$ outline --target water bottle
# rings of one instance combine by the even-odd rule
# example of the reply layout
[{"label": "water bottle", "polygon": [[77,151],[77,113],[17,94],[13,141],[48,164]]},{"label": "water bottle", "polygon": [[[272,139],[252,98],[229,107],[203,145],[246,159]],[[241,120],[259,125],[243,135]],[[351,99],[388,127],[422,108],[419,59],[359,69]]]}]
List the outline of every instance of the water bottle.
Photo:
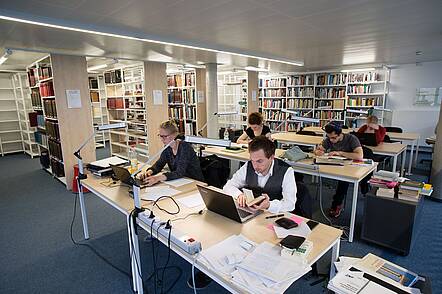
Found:
[{"label": "water bottle", "polygon": [[224,136],[224,140],[229,140],[229,134],[228,129],[226,126],[224,133],[223,138]]},{"label": "water bottle", "polygon": [[134,147],[130,147],[130,148],[128,152],[128,158],[130,162],[130,172],[132,173],[136,171],[138,167],[138,164],[137,153]]}]

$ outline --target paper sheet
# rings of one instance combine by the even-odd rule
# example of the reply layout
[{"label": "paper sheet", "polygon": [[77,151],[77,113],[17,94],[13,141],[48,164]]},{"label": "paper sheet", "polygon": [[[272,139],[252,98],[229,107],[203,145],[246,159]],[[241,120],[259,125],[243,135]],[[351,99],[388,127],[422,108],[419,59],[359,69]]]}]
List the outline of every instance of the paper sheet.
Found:
[{"label": "paper sheet", "polygon": [[361,258],[350,257],[344,256],[340,256],[339,259],[339,261],[334,262],[334,264],[336,268],[337,271],[339,272],[352,266],[361,261]]},{"label": "paper sheet", "polygon": [[164,196],[172,196],[177,194],[181,192],[167,186],[155,186],[153,187],[148,187],[143,190],[142,191],[140,196],[142,200],[154,201],[158,199],[159,197]]},{"label": "paper sheet", "polygon": [[118,165],[127,163],[129,161],[120,158],[116,156],[112,156],[114,157],[111,157],[96,161],[90,163],[91,165],[98,166],[103,168],[107,168],[111,166],[109,165]]},{"label": "paper sheet", "polygon": [[182,198],[176,199],[179,203],[189,208],[191,208],[199,206],[204,205],[204,203],[199,193],[195,193],[193,194]]},{"label": "paper sheet", "polygon": [[299,223],[298,227],[290,229],[286,229],[274,224],[273,228],[278,238],[284,238],[288,236],[289,235],[300,236],[306,238],[307,238],[311,231],[307,224],[304,222],[300,224]]},{"label": "paper sheet", "polygon": [[164,183],[174,187],[178,187],[189,184],[194,182],[193,180],[184,178],[180,178],[178,179],[166,181]]}]

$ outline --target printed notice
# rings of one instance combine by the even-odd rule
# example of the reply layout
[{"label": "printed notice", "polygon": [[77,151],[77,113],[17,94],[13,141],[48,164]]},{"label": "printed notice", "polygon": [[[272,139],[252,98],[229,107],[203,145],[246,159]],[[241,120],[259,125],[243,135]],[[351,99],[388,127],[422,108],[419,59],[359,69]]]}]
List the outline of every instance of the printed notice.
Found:
[{"label": "printed notice", "polygon": [[67,104],[68,108],[81,108],[81,99],[80,90],[66,90]]},{"label": "printed notice", "polygon": [[153,104],[156,105],[162,105],[163,103],[162,90],[153,90]]}]

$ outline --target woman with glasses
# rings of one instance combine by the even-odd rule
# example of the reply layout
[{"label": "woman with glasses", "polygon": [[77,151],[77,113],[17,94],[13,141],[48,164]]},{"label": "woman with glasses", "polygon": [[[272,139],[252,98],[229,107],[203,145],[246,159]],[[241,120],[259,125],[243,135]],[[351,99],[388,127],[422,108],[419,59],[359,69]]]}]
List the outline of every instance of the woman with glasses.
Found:
[{"label": "woman with glasses", "polygon": [[[177,179],[183,177],[188,177],[200,181],[205,181],[201,170],[200,163],[192,146],[192,145],[184,141],[176,140],[178,133],[178,129],[175,123],[172,120],[161,123],[158,136],[164,145],[171,143],[161,154],[159,159],[143,174],[140,177],[146,184],[150,186],[162,181]],[[160,173],[166,164],[168,165],[170,171]]]}]

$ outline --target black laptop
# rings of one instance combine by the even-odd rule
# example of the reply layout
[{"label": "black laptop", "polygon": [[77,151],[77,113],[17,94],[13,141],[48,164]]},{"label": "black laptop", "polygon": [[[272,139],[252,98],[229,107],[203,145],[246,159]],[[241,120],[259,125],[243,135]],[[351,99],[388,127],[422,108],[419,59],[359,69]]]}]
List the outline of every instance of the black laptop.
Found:
[{"label": "black laptop", "polygon": [[[116,179],[120,180],[121,182],[130,186],[132,186],[134,184],[134,180],[131,176],[130,172],[125,168],[120,166],[112,165],[111,165],[113,173],[114,174]],[[135,184],[136,184],[141,188],[147,187],[148,186],[138,179],[135,179]]]},{"label": "black laptop", "polygon": [[221,189],[214,187],[210,186],[206,187],[198,185],[196,185],[208,210],[216,213],[240,223],[243,223],[247,221],[261,213],[261,211],[252,211],[246,208],[239,207],[237,206],[233,197],[224,193]]},{"label": "black laptop", "polygon": [[376,146],[378,145],[376,139],[376,137],[374,133],[361,133],[355,132],[351,134],[353,134],[357,137],[362,145],[371,146]]}]

